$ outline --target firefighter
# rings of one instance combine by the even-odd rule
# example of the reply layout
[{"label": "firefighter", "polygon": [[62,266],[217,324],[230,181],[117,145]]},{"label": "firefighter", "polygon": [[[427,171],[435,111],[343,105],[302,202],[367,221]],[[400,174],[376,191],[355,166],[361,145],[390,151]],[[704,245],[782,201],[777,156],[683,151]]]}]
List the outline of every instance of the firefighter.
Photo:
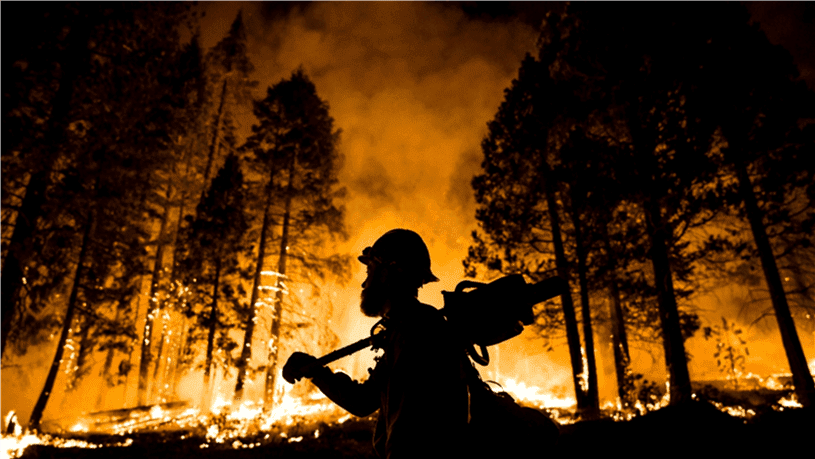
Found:
[{"label": "firefighter", "polygon": [[403,229],[394,229],[381,236],[372,246],[365,249],[359,259],[367,268],[367,278],[362,285],[361,310],[368,317],[381,317],[385,335],[381,341],[382,353],[366,381],[360,383],[341,372],[335,373],[326,367],[320,367],[306,374],[300,374],[300,369],[317,359],[300,351],[294,353],[283,368],[284,379],[293,380],[308,377],[329,399],[356,416],[368,416],[379,410],[374,437],[374,449],[379,456],[387,458],[456,457],[463,453],[468,419],[468,395],[462,350],[455,345],[445,319],[437,309],[417,301],[418,289],[427,283],[439,280],[431,271],[429,252],[422,238],[415,232]]}]

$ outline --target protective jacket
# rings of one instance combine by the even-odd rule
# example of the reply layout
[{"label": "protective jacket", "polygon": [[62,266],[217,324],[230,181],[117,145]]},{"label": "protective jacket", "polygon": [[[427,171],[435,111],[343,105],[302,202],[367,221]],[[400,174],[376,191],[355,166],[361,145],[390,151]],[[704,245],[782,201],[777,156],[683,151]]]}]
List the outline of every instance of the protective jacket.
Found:
[{"label": "protective jacket", "polygon": [[367,380],[360,384],[343,373],[334,373],[327,369],[313,377],[312,381],[328,398],[354,415],[367,416],[379,410],[374,439],[374,448],[379,456],[391,459],[401,458],[458,457],[464,450],[468,419],[468,394],[464,363],[466,358],[460,347],[455,345],[446,321],[440,312],[434,307],[415,301],[392,308],[383,322],[386,327],[382,354]]}]

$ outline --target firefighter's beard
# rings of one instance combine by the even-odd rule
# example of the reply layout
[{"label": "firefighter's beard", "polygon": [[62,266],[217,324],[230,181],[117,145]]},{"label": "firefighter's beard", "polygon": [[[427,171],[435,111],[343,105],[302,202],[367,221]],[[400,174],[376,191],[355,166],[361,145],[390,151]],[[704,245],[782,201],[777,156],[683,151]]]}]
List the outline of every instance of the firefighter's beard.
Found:
[{"label": "firefighter's beard", "polygon": [[387,287],[381,284],[371,284],[362,290],[361,295],[361,302],[360,307],[363,314],[368,317],[382,317],[384,313],[384,309],[388,298]]}]

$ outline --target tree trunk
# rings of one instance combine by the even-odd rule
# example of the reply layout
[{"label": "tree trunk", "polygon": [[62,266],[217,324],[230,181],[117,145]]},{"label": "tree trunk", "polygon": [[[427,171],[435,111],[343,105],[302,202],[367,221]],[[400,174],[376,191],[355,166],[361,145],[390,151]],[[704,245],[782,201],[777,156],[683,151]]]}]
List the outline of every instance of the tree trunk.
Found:
[{"label": "tree trunk", "polygon": [[[154,404],[157,399],[160,403],[164,390],[164,384],[162,368],[167,366],[163,362],[166,345],[169,339],[167,334],[168,324],[170,320],[169,313],[165,307],[166,305],[165,300],[159,299],[157,303],[159,312],[162,310],[166,311],[161,319],[162,326],[159,341],[159,347],[153,372],[151,388],[148,397]],[[156,291],[151,293],[150,299],[158,296],[158,287],[166,271],[164,259],[170,244],[164,243],[166,227],[169,226],[171,209],[170,201],[174,192],[174,188],[170,182],[168,182],[167,189],[165,196],[165,209],[162,218],[162,223],[159,235],[157,254],[161,251],[161,258],[157,258],[156,262],[161,264],[154,266],[153,279],[151,286],[156,286]],[[155,269],[160,266],[160,270]],[[170,269],[172,272],[172,263]]]},{"label": "tree trunk", "polygon": [[634,386],[633,376],[630,367],[630,357],[627,340],[624,317],[621,302],[619,289],[617,285],[616,280],[612,279],[609,287],[610,309],[612,340],[615,362],[615,371],[620,402],[623,409],[629,408],[633,402],[632,398]]},{"label": "tree trunk", "polygon": [[207,346],[204,369],[203,384],[202,409],[208,412],[211,406],[211,398],[212,390],[210,380],[215,338],[218,318],[218,291],[220,279],[221,264],[220,257],[218,257],[215,268],[215,272],[213,296],[211,311],[209,319],[209,329],[207,341]]},{"label": "tree trunk", "polygon": [[585,342],[585,356],[588,375],[587,405],[583,415],[586,419],[597,419],[600,415],[599,396],[593,336],[587,277],[587,259],[585,243],[582,232],[582,225],[577,211],[573,206],[572,210],[575,233],[576,252],[578,261],[578,276],[580,291],[584,338]]},{"label": "tree trunk", "polygon": [[88,316],[84,315],[80,313],[75,327],[79,328],[79,332],[74,340],[74,352],[76,356],[75,360],[68,362],[73,364],[73,368],[69,368],[71,374],[68,378],[68,382],[66,386],[66,392],[73,392],[78,388],[81,383],[82,377],[76,375],[85,364],[92,350],[89,345],[89,335],[91,324],[91,320]]},{"label": "tree trunk", "polygon": [[170,391],[172,400],[178,400],[178,395],[177,391],[178,387],[178,379],[180,378],[179,371],[181,367],[181,360],[186,354],[189,329],[187,316],[182,316],[182,323],[181,336],[178,342],[176,358],[172,364],[172,369],[170,372],[172,375],[171,387]]},{"label": "tree trunk", "polygon": [[32,411],[29,421],[29,428],[33,430],[38,430],[42,415],[52,392],[54,383],[61,363],[67,338],[70,334],[76,308],[78,295],[84,270],[84,264],[94,223],[93,211],[92,210],[85,224],[81,247],[76,270],[61,334],[58,343],[57,349],[44,385],[41,393]]},{"label": "tree trunk", "polygon": [[[88,44],[95,20],[93,12],[86,27],[73,27],[66,38],[67,48],[61,55],[62,59],[59,63],[61,70],[59,87],[51,103],[52,107],[45,136],[55,146],[44,159],[42,169],[32,173],[17,214],[7,253],[3,262],[0,293],[0,355],[4,354],[7,347],[7,339],[17,312],[22,290],[25,283],[24,277],[30,260],[31,240],[46,201],[45,193],[49,185],[51,172],[57,160],[63,152],[61,148],[64,144],[76,79],[90,64],[90,53]],[[94,6],[91,11],[97,11]]]},{"label": "tree trunk", "polygon": [[[158,235],[156,253],[148,299],[148,304],[143,333],[139,371],[138,394],[138,405],[142,406],[147,403],[150,383],[149,373],[152,357],[153,330],[155,326],[156,319],[160,312],[159,287],[164,269],[163,262],[165,247],[164,239],[168,222],[170,205],[167,201],[162,218]],[[169,201],[171,186],[168,182],[165,198]]]},{"label": "tree trunk", "polygon": [[155,404],[158,399],[160,403],[161,385],[163,381],[160,380],[160,372],[162,367],[166,341],[167,341],[166,329],[167,329],[169,317],[162,317],[162,332],[159,341],[159,348],[157,353],[150,385],[150,390],[148,394],[148,401]]},{"label": "tree trunk", "polygon": [[[102,387],[98,394],[95,406],[96,411],[101,410],[104,406],[107,393],[111,386],[110,381],[110,372],[116,352],[114,348],[109,348],[106,353],[104,364],[99,377],[102,379]],[[115,312],[114,323],[119,324],[123,313],[127,314],[129,312],[126,308],[129,303],[126,298],[127,294],[123,293],[120,299]],[[123,397],[122,403],[126,403],[126,398]],[[128,377],[130,373],[128,370]]]},{"label": "tree trunk", "polygon": [[676,405],[691,400],[692,390],[686,356],[672,280],[665,225],[657,200],[648,197],[645,208],[648,233],[651,239],[650,256],[653,265],[655,286],[657,291],[659,312],[661,323],[665,358],[669,379],[670,405]]},{"label": "tree trunk", "polygon": [[[615,372],[620,403],[623,410],[632,407],[633,399],[634,380],[630,367],[630,358],[621,299],[617,282],[612,269],[608,289],[610,309],[611,333],[612,343],[615,362]],[[608,231],[603,231],[603,243],[607,254],[612,254]]]},{"label": "tree trunk", "polygon": [[[573,301],[570,292],[566,292],[561,297],[572,369],[572,374],[578,413],[586,410],[589,406],[587,395],[584,387],[585,383],[583,379],[584,373],[580,339]],[[560,223],[555,196],[554,185],[551,181],[551,172],[544,159],[542,170],[548,211],[552,229],[552,233],[555,255],[555,261],[558,275],[570,285],[570,278],[560,227]]]},{"label": "tree trunk", "polygon": [[[105,399],[110,386],[109,381],[110,368],[112,367],[115,352],[113,348],[109,348],[106,353],[106,356],[100,376],[101,380],[101,388],[97,395],[97,399],[95,403],[95,410],[99,411],[103,408]],[[120,322],[120,312],[118,307],[117,309],[115,319],[116,324]]]},{"label": "tree trunk", "polygon": [[[177,400],[177,383],[179,376],[179,361],[183,356],[185,352],[187,343],[186,342],[188,329],[187,319],[182,310],[181,319],[181,337],[178,341],[177,349],[174,351],[175,359],[168,362],[168,368],[167,373],[172,374],[171,386],[169,389],[172,400]],[[173,259],[170,265],[170,270],[169,277],[171,286],[173,289],[177,288],[176,281],[176,260],[175,255],[178,243],[178,237],[181,232],[187,198],[187,194],[185,188],[180,188],[180,200],[177,220],[172,242],[173,252]],[[195,143],[194,139],[187,151],[188,155],[185,158],[185,183],[188,176],[190,165],[190,159]]]},{"label": "tree trunk", "polygon": [[225,104],[227,88],[227,79],[224,78],[218,110],[216,114],[215,124],[213,132],[212,140],[205,169],[203,187],[200,200],[203,200],[204,193],[206,192],[207,186],[214,161],[218,151],[220,143],[220,130]]},{"label": "tree trunk", "polygon": [[108,379],[114,356],[114,349],[108,349],[106,353],[105,361],[104,361],[100,376],[101,380],[101,388],[98,392],[96,401],[94,407],[94,411],[100,411],[104,408],[104,404],[108,390],[109,390],[110,386]]},{"label": "tree trunk", "polygon": [[[245,383],[248,376],[248,368],[252,353],[252,342],[255,323],[257,319],[259,294],[261,287],[261,282],[263,263],[265,256],[266,241],[268,228],[270,220],[271,207],[267,201],[265,206],[257,258],[250,303],[249,304],[250,315],[246,323],[243,345],[240,357],[237,363],[238,369],[238,373],[234,396],[233,400],[233,404],[239,404],[242,402]],[[271,185],[267,188],[271,189]]]},{"label": "tree trunk", "polygon": [[279,261],[276,285],[276,294],[270,336],[270,345],[265,383],[264,406],[265,411],[270,411],[274,402],[274,393],[276,381],[277,362],[280,344],[280,331],[283,309],[283,289],[282,280],[286,272],[286,263],[291,207],[293,196],[293,185],[295,162],[295,158],[292,158],[289,170],[284,214],[283,218]]},{"label": "tree trunk", "polygon": [[745,205],[747,215],[758,251],[783,343],[792,375],[795,392],[799,402],[805,407],[815,406],[815,384],[808,367],[801,343],[798,336],[769,239],[767,235],[763,220],[745,164],[737,159],[732,161],[736,169],[739,182],[739,194]]}]

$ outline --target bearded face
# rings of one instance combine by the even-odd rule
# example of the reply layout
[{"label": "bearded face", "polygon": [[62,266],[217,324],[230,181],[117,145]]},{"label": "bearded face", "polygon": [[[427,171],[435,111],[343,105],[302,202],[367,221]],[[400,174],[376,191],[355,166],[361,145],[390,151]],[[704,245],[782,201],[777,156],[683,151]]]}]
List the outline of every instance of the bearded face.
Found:
[{"label": "bearded face", "polygon": [[415,277],[408,276],[399,267],[392,264],[380,264],[376,262],[367,264],[367,278],[362,285],[363,289],[361,293],[361,309],[364,315],[371,317],[382,317],[387,313],[392,301],[397,300],[417,297],[418,293]]},{"label": "bearded face", "polygon": [[373,284],[363,289],[361,293],[361,301],[360,308],[364,315],[368,317],[383,317],[385,305],[388,299],[387,290],[383,284]]},{"label": "bearded face", "polygon": [[387,301],[389,297],[389,289],[385,281],[386,274],[384,269],[376,265],[368,265],[367,277],[362,286],[361,299],[361,309],[364,315],[368,317],[380,317],[384,314]]}]

